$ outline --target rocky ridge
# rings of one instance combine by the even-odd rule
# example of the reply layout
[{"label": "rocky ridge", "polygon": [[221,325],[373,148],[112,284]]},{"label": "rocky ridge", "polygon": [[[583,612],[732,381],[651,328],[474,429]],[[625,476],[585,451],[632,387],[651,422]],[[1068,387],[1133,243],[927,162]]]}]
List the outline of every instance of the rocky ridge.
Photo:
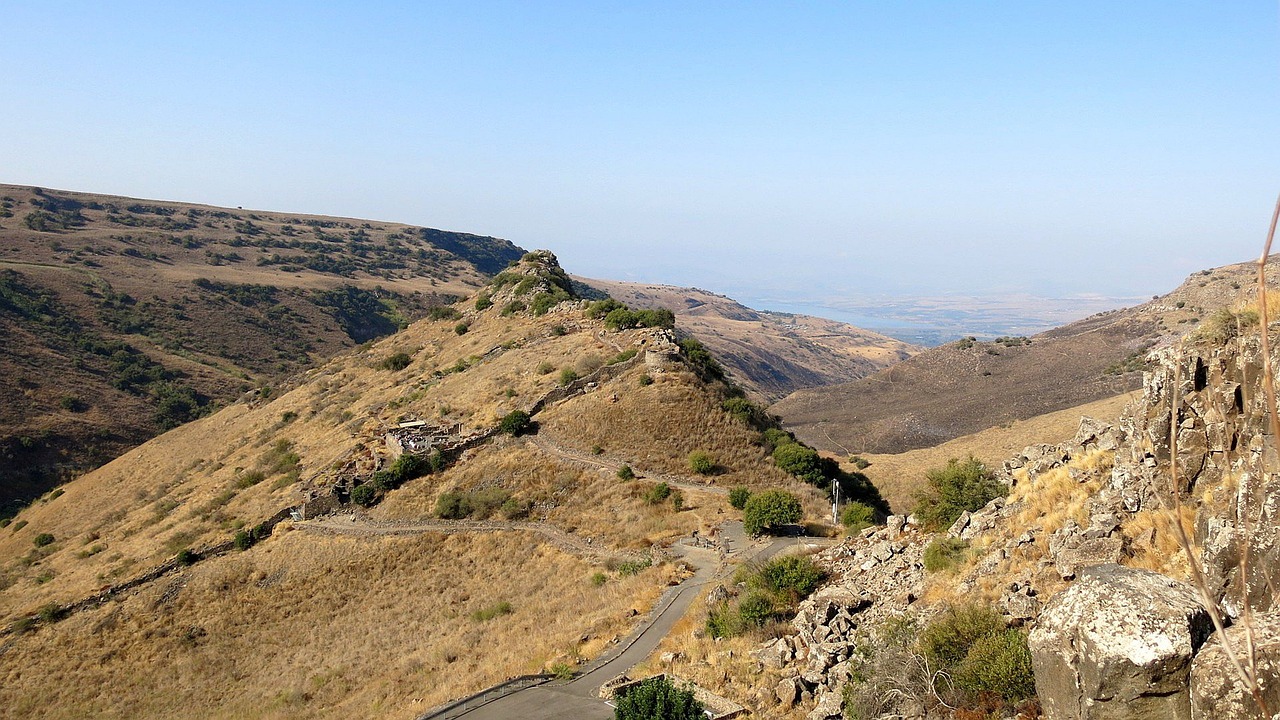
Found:
[{"label": "rocky ridge", "polygon": [[[799,703],[809,720],[841,718],[842,691],[856,672],[858,647],[880,643],[904,617],[922,621],[952,602],[987,602],[998,608],[1009,624],[1028,626],[1038,692],[1046,718],[1261,718],[1225,651],[1207,610],[1216,609],[1238,656],[1248,626],[1265,697],[1280,693],[1280,621],[1275,611],[1274,570],[1280,562],[1280,493],[1270,469],[1277,461],[1261,389],[1262,359],[1257,338],[1221,337],[1219,325],[1203,329],[1180,346],[1154,352],[1142,395],[1114,425],[1085,417],[1071,443],[1031,446],[1005,463],[998,473],[1011,487],[1010,495],[960,517],[945,535],[969,543],[970,563],[953,578],[934,583],[923,567],[924,550],[938,535],[920,531],[912,517],[898,516],[818,555],[834,579],[803,604],[787,636],[764,643],[755,653],[774,681],[780,711]],[[1179,511],[1187,520],[1200,555],[1208,598],[1192,584],[1187,559],[1174,542],[1169,518]],[[931,698],[904,695],[883,707],[883,718],[945,717]],[[1170,481],[1170,456],[1176,456],[1177,499]],[[1176,434],[1170,443],[1171,414],[1176,411]]]}]

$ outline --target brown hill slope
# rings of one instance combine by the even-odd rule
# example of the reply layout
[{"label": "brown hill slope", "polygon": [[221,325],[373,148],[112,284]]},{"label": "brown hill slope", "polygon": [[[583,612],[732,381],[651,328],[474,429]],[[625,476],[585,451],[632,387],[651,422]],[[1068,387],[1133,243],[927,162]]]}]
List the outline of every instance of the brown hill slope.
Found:
[{"label": "brown hill slope", "polygon": [[470,293],[523,251],[503,240],[390,223],[235,209],[0,185],[0,331],[6,339],[0,352],[0,498],[0,513],[12,502],[37,495],[68,475],[98,465],[166,428],[200,415],[208,405],[228,401],[252,386],[271,383],[353,345],[388,334],[434,307]]},{"label": "brown hill slope", "polygon": [[1140,387],[1145,350],[1177,339],[1198,321],[1244,296],[1255,268],[1252,264],[1237,264],[1195,274],[1173,292],[1132,308],[1102,313],[1032,337],[992,342],[965,340],[928,350],[888,369],[852,383],[798,391],[770,408],[790,429],[811,445],[832,452],[896,453],[929,446],[990,427],[1094,401]]},{"label": "brown hill slope", "polygon": [[586,283],[635,308],[666,308],[677,314],[677,328],[700,339],[726,367],[739,385],[772,403],[801,388],[821,387],[860,378],[908,358],[922,349],[896,339],[839,322],[816,317],[753,310],[729,298],[695,288],[585,279]]},{"label": "brown hill slope", "polygon": [[[427,708],[516,675],[596,656],[631,627],[678,571],[661,550],[674,538],[736,516],[722,488],[739,485],[790,487],[815,514],[824,508],[819,494],[774,467],[755,430],[721,408],[725,388],[702,380],[674,350],[662,329],[606,330],[572,298],[548,305],[541,297],[561,298],[553,276],[537,273],[536,258],[495,280],[480,302],[457,303],[458,318],[419,321],[403,332],[337,356],[268,398],[253,393],[216,413],[167,432],[42,498],[0,531],[0,680],[0,717],[244,718],[415,717]],[[285,520],[247,549],[217,554],[208,549],[333,486],[383,487],[375,468],[395,468],[383,435],[405,421],[421,420],[452,439],[487,433],[514,409],[534,411],[535,437],[497,435],[473,444],[446,467],[382,491],[382,501],[349,520],[350,507],[326,525]],[[144,574],[187,548],[205,558],[66,615],[66,605]],[[441,508],[468,508],[471,518],[488,517],[495,532],[459,534],[433,517]],[[684,503],[649,502],[650,473],[681,476]],[[723,473],[709,480],[688,478],[688,453],[696,448],[713,453]],[[641,478],[621,481],[608,467],[628,462]],[[577,384],[561,388],[566,369],[583,376]],[[428,527],[389,536],[387,525]],[[648,349],[668,349],[649,363]],[[576,458],[601,458],[599,467]]]}]

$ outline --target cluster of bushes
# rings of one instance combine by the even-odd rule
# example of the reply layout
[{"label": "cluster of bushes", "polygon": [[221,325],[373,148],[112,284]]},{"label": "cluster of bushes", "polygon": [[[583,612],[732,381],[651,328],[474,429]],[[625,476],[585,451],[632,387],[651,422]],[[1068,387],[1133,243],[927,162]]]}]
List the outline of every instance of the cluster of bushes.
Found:
[{"label": "cluster of bushes", "polygon": [[706,381],[724,381],[726,377],[724,369],[701,342],[691,337],[680,339],[679,344],[686,359],[702,379]]},{"label": "cluster of bushes", "polygon": [[499,513],[507,520],[519,519],[527,516],[530,509],[529,503],[521,501],[513,496],[509,491],[499,487],[491,487],[467,491],[448,491],[441,494],[437,499],[435,510],[436,516],[443,519],[464,519],[469,518],[481,520],[489,518]]},{"label": "cluster of bushes", "polygon": [[793,614],[800,601],[807,597],[827,578],[826,572],[809,557],[792,555],[773,559],[760,566],[746,566],[735,574],[734,582],[746,588],[739,596],[719,603],[708,613],[707,630],[712,637],[734,637],[765,626],[771,621],[788,619]]},{"label": "cluster of bushes", "polygon": [[926,473],[928,488],[916,494],[917,503],[914,512],[926,529],[937,531],[948,527],[965,512],[979,510],[994,498],[1006,495],[1007,489],[982,462],[971,456],[964,461],[954,458],[950,459],[945,467],[932,469]]},{"label": "cluster of bushes", "polygon": [[603,319],[607,328],[614,330],[648,327],[675,328],[675,316],[673,312],[664,308],[640,310],[632,310],[622,303],[611,297],[590,303],[586,310],[587,317],[594,319]]},{"label": "cluster of bushes", "polygon": [[771,452],[775,465],[795,477],[818,488],[829,491],[834,483],[839,483],[840,498],[872,508],[875,513],[888,513],[888,506],[873,483],[861,471],[845,472],[835,460],[822,457],[817,451],[803,444],[791,434],[778,428],[767,428],[762,434],[765,448]]},{"label": "cluster of bushes", "polygon": [[631,688],[623,695],[617,699],[614,716],[615,720],[702,720],[707,715],[703,704],[696,699],[693,690],[678,687],[664,677],[659,676],[646,679]]},{"label": "cluster of bushes", "polygon": [[446,458],[437,450],[428,455],[421,455],[406,453],[397,458],[390,467],[377,471],[364,483],[355,487],[351,494],[351,502],[367,507],[373,505],[386,493],[413,479],[438,472],[446,466]]},{"label": "cluster of bushes", "polygon": [[407,325],[407,320],[397,308],[408,300],[406,296],[380,288],[371,290],[350,285],[344,285],[334,289],[312,292],[311,299],[316,305],[326,309],[348,336],[357,344],[393,334]]},{"label": "cluster of bushes", "polygon": [[763,432],[768,429],[775,427],[776,422],[767,412],[764,408],[751,402],[744,397],[734,394],[722,401],[722,409],[736,420]]},{"label": "cluster of bushes", "polygon": [[429,309],[427,315],[428,319],[435,321],[444,320],[456,320],[461,317],[461,313],[451,306],[437,306]]},{"label": "cluster of bushes", "polygon": [[987,606],[967,605],[948,608],[922,628],[910,617],[892,621],[881,629],[878,639],[860,658],[853,682],[845,689],[845,718],[874,718],[893,711],[894,704],[913,699],[927,706],[941,702],[960,710],[989,713],[982,716],[1004,717],[1020,704],[1035,698],[1034,678],[1025,633],[1008,626],[998,612]]}]

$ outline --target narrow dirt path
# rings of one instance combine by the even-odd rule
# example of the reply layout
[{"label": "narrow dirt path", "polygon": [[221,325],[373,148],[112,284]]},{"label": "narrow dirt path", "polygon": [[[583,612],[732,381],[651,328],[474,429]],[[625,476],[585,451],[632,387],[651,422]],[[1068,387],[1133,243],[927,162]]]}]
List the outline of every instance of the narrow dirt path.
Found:
[{"label": "narrow dirt path", "polygon": [[594,558],[611,558],[632,559],[640,556],[632,553],[614,551],[594,544],[549,524],[535,522],[455,520],[427,518],[404,521],[379,521],[354,513],[346,513],[293,523],[294,527],[305,531],[322,534],[356,536],[416,535],[429,533],[452,534],[468,532],[487,532],[520,531],[540,534],[558,548],[577,555]]},{"label": "narrow dirt path", "polygon": [[[532,435],[525,438],[528,442],[544,452],[565,461],[596,470],[602,470],[616,473],[623,465],[629,464],[617,459],[602,455],[594,455],[560,445],[553,440],[543,435]],[[707,493],[717,495],[727,495],[729,490],[723,487],[695,480],[689,477],[668,475],[662,473],[650,472],[631,466],[638,478],[663,482],[686,491]]]}]

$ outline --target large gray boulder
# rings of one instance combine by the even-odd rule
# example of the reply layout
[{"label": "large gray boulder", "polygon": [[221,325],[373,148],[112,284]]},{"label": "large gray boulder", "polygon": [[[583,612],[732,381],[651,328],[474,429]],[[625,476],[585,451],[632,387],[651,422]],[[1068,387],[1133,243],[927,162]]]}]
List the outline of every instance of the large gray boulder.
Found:
[{"label": "large gray boulder", "polygon": [[1108,564],[1084,569],[1078,582],[1049,601],[1029,639],[1038,692],[1046,720],[1189,720],[1191,716],[1188,683],[1192,658],[1214,629],[1193,588],[1158,573]]},{"label": "large gray boulder", "polygon": [[[1192,665],[1190,678],[1192,718],[1196,720],[1252,720],[1263,717],[1255,700],[1227,655],[1224,643],[1223,633],[1215,633],[1197,655]],[[1251,634],[1254,657],[1263,700],[1272,714],[1280,715],[1280,612],[1253,617],[1251,624],[1240,623],[1225,630],[1225,644],[1229,644],[1241,662],[1245,660]]]}]

